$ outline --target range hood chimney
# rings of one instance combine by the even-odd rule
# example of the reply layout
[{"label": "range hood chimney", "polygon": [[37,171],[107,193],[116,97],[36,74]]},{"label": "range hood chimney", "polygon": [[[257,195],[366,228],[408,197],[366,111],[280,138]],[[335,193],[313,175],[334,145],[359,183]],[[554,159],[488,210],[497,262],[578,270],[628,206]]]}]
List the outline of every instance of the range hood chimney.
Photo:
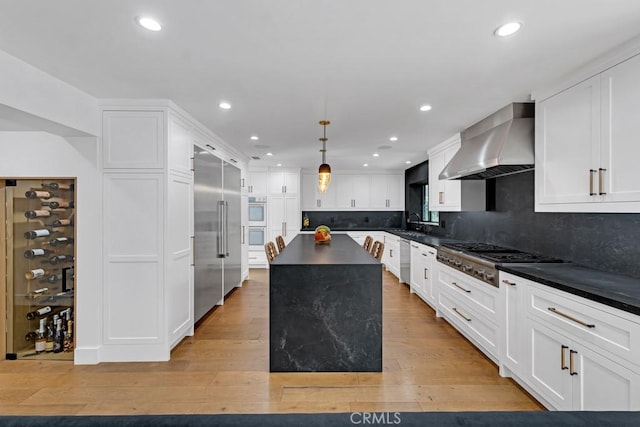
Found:
[{"label": "range hood chimney", "polygon": [[480,180],[498,177],[526,171],[534,168],[534,103],[512,103],[470,127],[461,133],[461,147],[439,175],[439,179],[473,179]]}]

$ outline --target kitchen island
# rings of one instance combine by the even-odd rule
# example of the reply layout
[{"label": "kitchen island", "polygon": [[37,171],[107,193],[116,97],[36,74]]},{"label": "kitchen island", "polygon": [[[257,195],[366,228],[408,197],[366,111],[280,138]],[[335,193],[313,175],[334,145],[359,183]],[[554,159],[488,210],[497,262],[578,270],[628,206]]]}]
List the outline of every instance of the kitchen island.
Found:
[{"label": "kitchen island", "polygon": [[316,244],[313,235],[299,234],[270,264],[270,372],[382,372],[382,265],[347,235],[333,234],[330,244]]}]

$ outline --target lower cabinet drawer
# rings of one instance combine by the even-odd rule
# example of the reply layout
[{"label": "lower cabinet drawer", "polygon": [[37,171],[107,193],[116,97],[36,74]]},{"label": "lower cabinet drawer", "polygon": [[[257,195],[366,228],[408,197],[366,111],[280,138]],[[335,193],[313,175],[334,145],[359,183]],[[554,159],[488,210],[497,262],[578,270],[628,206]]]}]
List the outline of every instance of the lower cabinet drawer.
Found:
[{"label": "lower cabinet drawer", "polygon": [[597,308],[600,304],[529,281],[526,288],[526,311],[531,315],[544,320],[555,327],[566,331],[585,342],[601,348],[632,363],[640,366],[640,324],[631,321],[626,318],[613,314],[616,310],[610,307]]},{"label": "lower cabinet drawer", "polygon": [[452,294],[459,296],[464,301],[494,322],[497,322],[497,312],[499,289],[476,279],[472,278],[449,267],[441,264],[437,272],[440,286],[450,290]]},{"label": "lower cabinet drawer", "polygon": [[440,310],[454,327],[471,339],[483,351],[495,360],[498,360],[499,350],[498,344],[499,340],[499,331],[497,325],[471,308],[448,289],[441,289],[438,297]]},{"label": "lower cabinet drawer", "polygon": [[267,264],[267,262],[266,255],[264,251],[249,251],[248,255],[248,259],[249,265],[261,264]]}]

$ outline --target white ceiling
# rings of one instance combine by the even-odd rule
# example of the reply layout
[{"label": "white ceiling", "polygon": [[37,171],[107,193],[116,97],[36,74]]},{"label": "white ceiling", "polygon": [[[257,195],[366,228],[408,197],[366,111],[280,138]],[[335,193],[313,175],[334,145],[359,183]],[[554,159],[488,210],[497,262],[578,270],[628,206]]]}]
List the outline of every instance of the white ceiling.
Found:
[{"label": "white ceiling", "polygon": [[[406,169],[405,160],[424,161],[427,149],[512,101],[527,101],[532,90],[577,68],[640,33],[640,0],[197,0],[19,0],[0,0],[0,49],[7,52],[99,98],[170,98],[238,150],[264,158],[255,165],[316,168],[320,162],[318,139],[323,132],[318,120],[329,119],[327,159],[334,171],[361,169],[364,162],[377,169]],[[524,28],[515,35],[501,40],[492,34],[498,25],[511,20],[524,21]],[[163,24],[162,32],[152,33],[136,25],[134,17],[148,13]],[[217,104],[224,99],[232,104],[232,110],[220,110]],[[434,108],[425,114],[417,109],[426,102]],[[248,140],[253,134],[260,135],[258,143]],[[396,143],[388,140],[393,134],[400,138]]]}]

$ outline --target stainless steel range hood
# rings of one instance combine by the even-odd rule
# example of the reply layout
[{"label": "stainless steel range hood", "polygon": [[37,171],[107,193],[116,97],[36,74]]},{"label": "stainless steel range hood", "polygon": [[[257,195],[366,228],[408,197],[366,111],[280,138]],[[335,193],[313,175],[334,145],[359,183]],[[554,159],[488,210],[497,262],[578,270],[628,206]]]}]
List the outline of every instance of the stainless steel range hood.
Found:
[{"label": "stainless steel range hood", "polygon": [[439,179],[487,179],[522,172],[534,168],[534,103],[514,103],[508,105],[497,112],[468,128],[461,135],[462,140],[461,147],[439,175]]}]

